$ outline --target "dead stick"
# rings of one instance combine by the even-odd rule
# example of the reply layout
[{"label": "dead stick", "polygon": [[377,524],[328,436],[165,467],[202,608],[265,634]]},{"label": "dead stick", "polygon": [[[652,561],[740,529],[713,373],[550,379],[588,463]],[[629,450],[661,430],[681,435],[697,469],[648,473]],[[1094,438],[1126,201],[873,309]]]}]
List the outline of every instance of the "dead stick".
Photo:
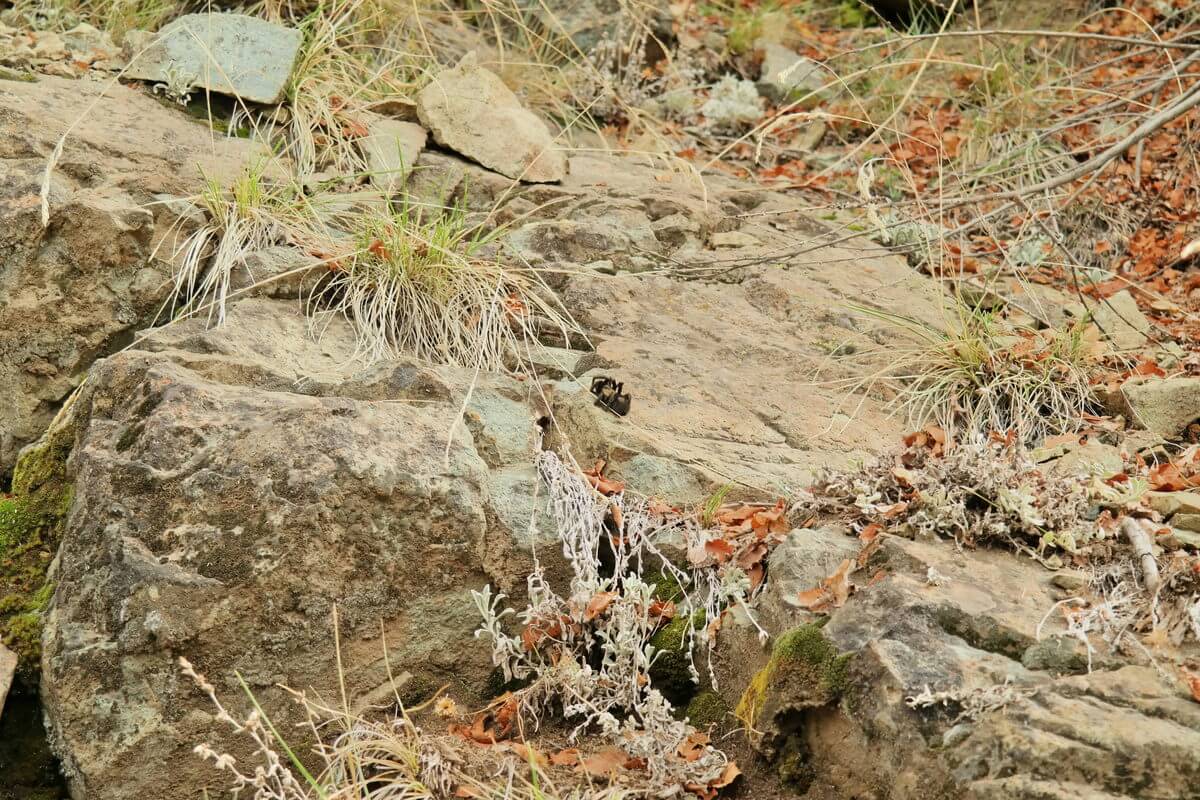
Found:
[{"label": "dead stick", "polygon": [[1152,543],[1150,534],[1140,520],[1127,515],[1122,521],[1120,528],[1131,545],[1135,554],[1138,558],[1143,577],[1143,582],[1147,590],[1154,594],[1157,590],[1160,582],[1157,563],[1152,551]]}]

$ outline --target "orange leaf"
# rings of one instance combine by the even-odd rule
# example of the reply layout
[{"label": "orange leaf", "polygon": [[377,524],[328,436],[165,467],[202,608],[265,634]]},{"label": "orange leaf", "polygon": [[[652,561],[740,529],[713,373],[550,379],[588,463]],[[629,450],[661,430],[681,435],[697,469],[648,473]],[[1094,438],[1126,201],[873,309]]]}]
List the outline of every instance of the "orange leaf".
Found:
[{"label": "orange leaf", "polygon": [[608,748],[583,759],[578,763],[577,770],[593,776],[600,777],[612,776],[620,771],[629,759],[629,755],[617,748]]},{"label": "orange leaf", "polygon": [[687,736],[677,749],[677,754],[687,762],[693,762],[700,759],[704,754],[710,741],[710,737],[705,733],[698,731],[694,731]]},{"label": "orange leaf", "polygon": [[842,562],[834,573],[822,581],[820,586],[814,589],[798,593],[797,601],[800,606],[815,612],[826,612],[830,607],[839,608],[844,604],[854,589],[849,579],[855,567],[855,562],[849,558]]},{"label": "orange leaf", "polygon": [[576,748],[567,748],[559,751],[550,755],[550,762],[556,766],[574,766],[578,764],[580,760],[580,751]]},{"label": "orange leaf", "polygon": [[719,563],[725,563],[733,555],[734,551],[733,545],[728,541],[722,538],[708,540],[705,544],[705,549],[706,553],[714,558]]},{"label": "orange leaf", "polygon": [[859,535],[859,539],[865,544],[869,544],[875,541],[883,531],[882,526],[877,523],[872,523],[863,529]]},{"label": "orange leaf", "polygon": [[1200,675],[1184,668],[1184,676],[1188,683],[1192,698],[1197,702],[1200,702]]},{"label": "orange leaf", "polygon": [[584,617],[585,621],[592,621],[604,613],[616,598],[618,596],[616,592],[599,592],[591,598],[585,610]]}]

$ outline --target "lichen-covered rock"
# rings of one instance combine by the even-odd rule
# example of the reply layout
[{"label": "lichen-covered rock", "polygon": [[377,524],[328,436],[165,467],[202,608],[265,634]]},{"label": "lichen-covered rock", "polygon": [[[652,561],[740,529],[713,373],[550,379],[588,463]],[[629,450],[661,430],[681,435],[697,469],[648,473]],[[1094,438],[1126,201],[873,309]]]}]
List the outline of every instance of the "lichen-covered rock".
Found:
[{"label": "lichen-covered rock", "polygon": [[369,134],[357,141],[365,159],[371,183],[389,198],[403,187],[426,143],[427,133],[421,126],[410,122],[372,115],[368,124]]},{"label": "lichen-covered rock", "polygon": [[[723,698],[738,703],[737,716],[756,731],[753,740],[781,778],[819,797],[886,797],[898,800],[953,798],[1024,800],[1085,797],[1136,797],[1160,800],[1189,795],[1200,776],[1200,763],[1186,754],[1200,751],[1200,709],[1185,688],[1148,664],[1130,664],[1125,656],[1107,650],[1097,636],[1091,656],[1055,613],[1056,591],[1051,574],[1034,561],[1003,552],[959,551],[946,544],[885,537],[855,575],[856,592],[819,627],[820,617],[797,607],[789,616],[760,618],[777,638],[767,664],[750,679],[744,665],[763,662],[756,629],[743,622],[722,628],[722,653],[716,660]],[[806,653],[802,659],[781,659],[783,651]]]},{"label": "lichen-covered rock", "polygon": [[[136,91],[122,86],[44,77],[33,83],[0,81],[0,409],[0,475],[10,474],[20,448],[40,435],[93,360],[126,343],[131,332],[144,325],[158,312],[171,289],[168,257],[174,242],[168,241],[154,254],[176,217],[163,204],[149,204],[161,195],[189,195],[202,186],[201,169],[218,181],[235,173],[260,150],[243,140],[211,136],[207,128]],[[59,138],[68,128],[72,129],[50,178],[48,227],[41,225],[39,195],[48,160]],[[103,101],[92,105],[101,90],[107,93]]]},{"label": "lichen-covered rock", "polygon": [[67,415],[59,418],[39,441],[25,448],[17,461],[10,494],[0,499],[0,643],[9,647],[17,655],[19,676],[29,684],[36,686],[39,666],[42,618],[54,589],[54,583],[46,573],[57,552],[73,495],[73,485],[68,476],[67,460],[74,444],[75,429]]},{"label": "lichen-covered rock", "polygon": [[533,472],[511,472],[532,462],[540,432],[524,385],[507,378],[479,376],[463,423],[452,425],[473,374],[392,361],[367,370],[355,362],[349,329],[334,322],[317,344],[295,302],[252,299],[232,305],[225,327],[208,332],[197,322],[181,323],[94,367],[74,412],[79,437],[70,462],[76,493],[60,550],[56,597],[43,634],[44,699],[52,737],[76,796],[107,800],[176,798],[179,786],[201,787],[218,778],[190,750],[219,733],[214,708],[179,672],[175,659],[185,655],[229,698],[241,697],[240,674],[281,731],[292,731],[299,712],[279,684],[336,695],[333,612],[337,608],[346,685],[352,704],[391,695],[388,664],[404,700],[420,700],[445,683],[459,700],[478,702],[493,666],[485,643],[472,636],[480,618],[469,592],[489,584],[520,593],[536,545],[543,562],[554,565],[553,530],[529,533],[529,518],[505,512],[509,508],[535,509]]},{"label": "lichen-covered rock", "polygon": [[273,104],[281,101],[298,58],[302,37],[301,31],[249,15],[230,13],[202,13],[185,15],[169,23],[153,37],[149,46],[132,61],[126,73],[128,77],[162,83],[175,93],[192,88],[205,89],[233,96],[249,102]]},{"label": "lichen-covered rock", "polygon": [[468,55],[456,66],[438,73],[417,95],[417,109],[420,120],[438,143],[511,179],[534,183],[559,181],[566,175],[567,161],[545,122],[525,107],[496,74],[478,65],[473,55]]}]

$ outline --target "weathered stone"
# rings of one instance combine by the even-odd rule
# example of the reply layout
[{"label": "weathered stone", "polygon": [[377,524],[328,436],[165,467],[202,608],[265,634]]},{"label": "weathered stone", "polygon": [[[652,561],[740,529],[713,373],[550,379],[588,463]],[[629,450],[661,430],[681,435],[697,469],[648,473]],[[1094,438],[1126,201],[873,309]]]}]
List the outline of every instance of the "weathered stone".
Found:
[{"label": "weathered stone", "polygon": [[[264,151],[246,140],[211,136],[207,128],[135,90],[118,85],[44,77],[36,83],[0,82],[0,409],[0,475],[10,472],[20,447],[38,437],[93,360],[126,343],[131,332],[151,320],[171,291],[169,256],[176,241],[166,237],[177,216],[156,200],[165,195],[184,196],[196,193],[203,185],[202,172],[223,182]],[[67,127],[72,130],[50,179],[48,228],[41,227],[39,197],[48,156]],[[104,101],[93,103],[103,91]]]},{"label": "weathered stone", "polygon": [[237,97],[250,102],[273,104],[282,100],[296,62],[302,40],[302,32],[254,16],[230,13],[203,13],[185,15],[167,24],[141,56],[132,61],[127,72],[128,77],[180,86],[191,86]]},{"label": "weathered stone", "polygon": [[477,64],[472,53],[454,67],[440,72],[417,95],[418,117],[438,143],[511,179],[529,182],[551,182],[560,180],[566,175],[567,163],[544,121],[527,109],[497,75]]},{"label": "weathered stone", "polygon": [[1170,492],[1150,491],[1145,494],[1143,499],[1149,507],[1167,519],[1178,512],[1183,512],[1200,515],[1200,493],[1188,491],[1176,491]]},{"label": "weathered stone", "polygon": [[741,231],[714,232],[710,238],[710,243],[714,249],[728,249],[759,246],[762,243],[752,235]]},{"label": "weathered stone", "polygon": [[810,95],[809,101],[815,103],[825,81],[825,75],[819,63],[796,53],[790,49],[774,42],[762,42],[760,46],[763,58],[757,87],[762,94],[777,102],[789,102]]},{"label": "weathered stone", "polygon": [[1127,412],[1131,422],[1167,439],[1179,439],[1189,424],[1200,419],[1200,378],[1190,377],[1170,378],[1135,378],[1128,380],[1120,387],[1118,399]]},{"label": "weathered stone", "polygon": [[16,672],[18,661],[16,654],[0,643],[0,715],[2,715],[6,700]]},{"label": "weathered stone", "polygon": [[1074,591],[1082,588],[1088,584],[1087,578],[1083,574],[1073,571],[1064,571],[1055,574],[1051,579],[1051,582],[1055,587],[1069,591]]},{"label": "weathered stone", "polygon": [[[410,674],[405,697],[451,683],[456,697],[480,699],[492,667],[487,645],[471,636],[480,619],[469,592],[489,584],[520,592],[532,564],[532,545],[553,570],[553,541],[531,539],[538,428],[523,385],[504,376],[479,376],[464,423],[451,427],[474,373],[390,361],[366,370],[354,361],[350,328],[336,319],[315,342],[295,301],[252,299],[234,303],[224,327],[206,331],[198,319],[177,324],[95,367],[75,408],[79,439],[69,464],[77,488],[59,558],[57,594],[43,634],[43,694],[52,737],[75,795],[102,800],[177,798],[179,786],[206,786],[210,767],[189,754],[197,742],[209,740],[220,729],[209,703],[179,672],[174,658],[184,654],[230,699],[241,694],[234,672],[241,673],[279,730],[295,731],[298,710],[277,684],[337,694],[331,611],[338,607],[345,682],[352,703],[375,696],[388,681],[381,629],[393,675]],[[544,518],[532,536],[555,536]]]},{"label": "weathered stone", "polygon": [[386,195],[391,196],[401,189],[416,164],[418,157],[425,146],[427,136],[425,129],[414,123],[374,116],[368,124],[369,135],[358,140],[358,144],[366,161],[371,183]]},{"label": "weathered stone", "polygon": [[1187,531],[1200,533],[1200,514],[1188,512],[1180,512],[1173,515],[1170,520],[1171,526],[1178,531]]},{"label": "weathered stone", "polygon": [[1096,475],[1106,477],[1122,471],[1124,467],[1124,461],[1118,448],[1091,439],[1086,444],[1069,448],[1066,453],[1049,464],[1049,470],[1051,474],[1063,476],[1088,475]]},{"label": "weathered stone", "polygon": [[[752,728],[755,746],[783,776],[800,763],[805,785],[831,787],[830,797],[874,796],[871,787],[888,786],[887,796],[899,800],[936,797],[1001,798],[1091,797],[1085,787],[1105,786],[1103,797],[1134,796],[1163,800],[1186,793],[1200,775],[1200,765],[1184,754],[1200,746],[1200,710],[1183,689],[1149,666],[1129,666],[1097,636],[1091,653],[1049,612],[1056,605],[1042,566],[1009,553],[957,550],[952,546],[885,537],[852,577],[855,590],[843,607],[830,609],[827,625],[803,628],[815,668],[798,669],[785,678],[778,670],[778,648],[795,637],[796,619],[776,618],[758,605],[758,619],[776,639],[773,655],[751,679],[750,672],[764,663],[755,628],[734,613],[723,627],[716,664],[722,696],[738,708],[738,725]],[[981,691],[1004,697],[1000,709],[973,712],[968,700]],[[842,556],[841,541],[828,541],[827,564]],[[916,702],[925,691],[950,695],[945,701]],[[776,579],[776,558],[773,554],[767,584]],[[934,585],[925,580],[931,569],[942,578]]]},{"label": "weathered stone", "polygon": [[1124,352],[1137,350],[1146,344],[1151,326],[1150,322],[1141,311],[1132,295],[1127,289],[1085,307],[1075,302],[1067,310],[1068,315],[1080,320],[1088,313],[1104,338],[1115,350]]}]

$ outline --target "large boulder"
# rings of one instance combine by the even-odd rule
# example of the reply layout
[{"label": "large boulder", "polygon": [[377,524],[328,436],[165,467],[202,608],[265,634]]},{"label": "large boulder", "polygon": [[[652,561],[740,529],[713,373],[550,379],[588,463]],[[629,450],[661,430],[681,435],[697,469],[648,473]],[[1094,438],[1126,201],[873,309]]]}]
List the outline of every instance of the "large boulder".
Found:
[{"label": "large boulder", "polygon": [[818,586],[821,572],[808,567],[820,551],[841,559],[848,551],[825,530],[794,532],[788,545],[773,552],[768,567],[769,582],[757,613],[775,639],[765,651],[745,617],[723,630],[717,666],[726,705],[742,717],[728,726],[745,725],[766,763],[755,764],[755,771],[773,772],[806,796],[1033,800],[1045,798],[1186,797],[1200,776],[1200,765],[1191,754],[1200,751],[1200,709],[1183,685],[1151,663],[1110,650],[1099,634],[1093,636],[1091,655],[1054,609],[1070,576],[1051,573],[1030,559],[996,551],[959,551],[950,544],[887,537],[853,577],[858,591],[826,617],[806,611],[797,594]]},{"label": "large boulder", "polygon": [[[203,185],[201,170],[218,181],[233,175],[260,150],[244,140],[212,136],[206,127],[132,88],[42,76],[37,82],[0,81],[0,409],[0,475],[11,473],[19,448],[38,437],[94,359],[127,342],[131,333],[151,320],[169,295],[171,242],[162,243],[176,216],[157,197],[191,195]],[[60,137],[69,130],[63,151],[49,177],[49,225],[42,226],[39,198],[47,165]],[[108,93],[103,102],[93,103],[102,92]]]},{"label": "large boulder", "polygon": [[[485,695],[492,667],[489,648],[471,635],[480,620],[469,591],[491,585],[520,591],[540,533],[530,533],[539,427],[522,383],[483,376],[475,387],[462,424],[453,424],[473,376],[394,361],[368,370],[353,361],[353,338],[344,324],[333,323],[315,343],[295,302],[254,299],[234,305],[226,326],[210,332],[192,321],[166,328],[145,343],[96,364],[75,407],[76,441],[69,465],[76,488],[54,577],[59,587],[43,633],[43,695],[53,741],[75,796],[96,800],[178,798],[180,785],[197,791],[217,778],[190,750],[219,732],[214,708],[179,671],[176,659],[185,655],[229,697],[241,696],[237,675],[243,677],[279,730],[291,731],[300,714],[280,685],[336,696],[333,613],[337,607],[346,687],[352,704],[380,703],[397,692],[405,701],[422,699],[447,682],[456,697],[473,702]],[[552,561],[554,542],[542,541],[542,555]]]}]

